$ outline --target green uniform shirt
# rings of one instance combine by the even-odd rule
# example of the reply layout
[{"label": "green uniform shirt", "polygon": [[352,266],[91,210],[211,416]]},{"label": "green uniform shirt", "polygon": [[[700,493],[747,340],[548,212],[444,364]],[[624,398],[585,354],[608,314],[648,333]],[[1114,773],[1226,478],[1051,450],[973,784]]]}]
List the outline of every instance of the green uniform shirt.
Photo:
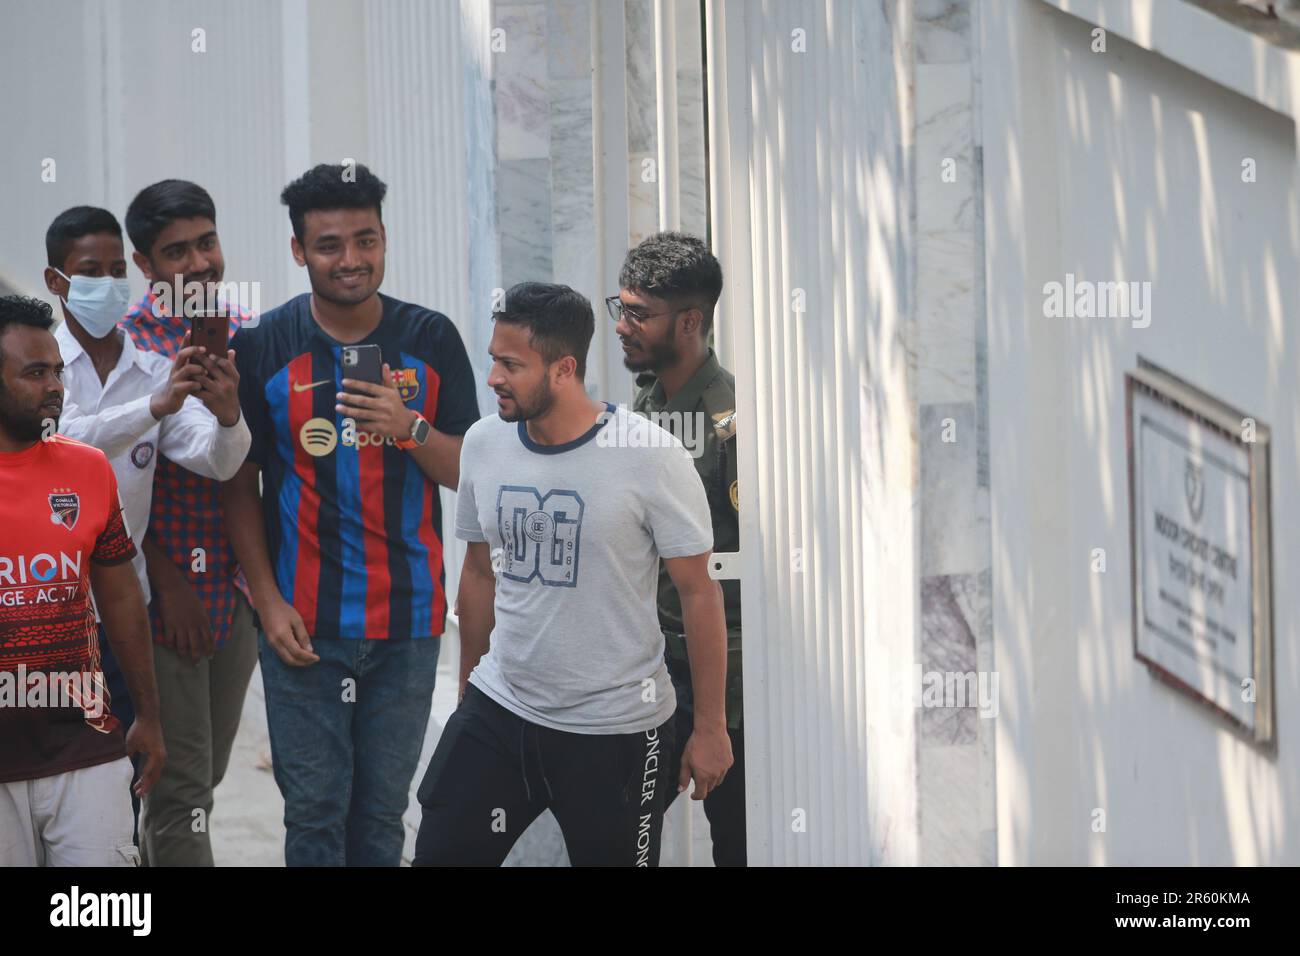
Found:
[{"label": "green uniform shirt", "polygon": [[[739,550],[739,538],[734,376],[721,367],[711,348],[706,362],[670,401],[666,400],[664,390],[652,373],[645,373],[636,378],[640,388],[635,400],[634,410],[659,424],[678,438],[693,455],[696,469],[704,485],[711,510],[715,552],[733,552]],[[680,598],[662,562],[659,570],[658,611],[661,626],[665,631],[682,633],[683,627]],[[742,623],[739,580],[722,581],[727,626],[729,630],[738,629]]]},{"label": "green uniform shirt", "polygon": [[[739,551],[738,499],[734,376],[720,366],[711,348],[707,361],[669,402],[653,373],[645,373],[637,377],[638,392],[633,409],[673,433],[694,456],[694,464],[704,486],[711,513],[715,552]],[[728,638],[725,708],[728,727],[739,730],[743,725],[743,676],[740,585],[738,580],[721,581]],[[661,628],[665,633],[666,651],[670,666],[687,663],[680,598],[661,560],[659,574],[657,607]]]}]

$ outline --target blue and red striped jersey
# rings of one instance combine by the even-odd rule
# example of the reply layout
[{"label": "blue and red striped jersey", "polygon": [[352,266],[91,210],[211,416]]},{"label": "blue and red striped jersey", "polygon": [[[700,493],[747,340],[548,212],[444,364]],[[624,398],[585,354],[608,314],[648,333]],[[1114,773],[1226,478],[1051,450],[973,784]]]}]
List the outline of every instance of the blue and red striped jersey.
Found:
[{"label": "blue and red striped jersey", "polygon": [[[408,453],[380,435],[349,426],[335,409],[343,375],[341,344],[322,330],[311,315],[310,294],[303,294],[263,315],[255,327],[243,327],[230,345],[237,353],[242,408],[253,438],[249,459],[261,467],[269,553],[282,596],[297,609],[312,637],[359,639],[422,638],[442,634],[446,615],[439,492]],[[461,435],[479,418],[472,369],[459,333],[446,315],[380,295],[384,313],[375,331],[354,345],[376,344],[393,370],[403,400],[444,434]]]}]

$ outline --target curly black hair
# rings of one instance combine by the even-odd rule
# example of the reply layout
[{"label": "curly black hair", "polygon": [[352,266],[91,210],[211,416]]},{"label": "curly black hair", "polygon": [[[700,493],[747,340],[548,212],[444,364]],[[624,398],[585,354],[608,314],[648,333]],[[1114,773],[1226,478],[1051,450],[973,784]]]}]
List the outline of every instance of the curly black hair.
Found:
[{"label": "curly black hair", "polygon": [[295,237],[302,243],[304,232],[304,219],[306,211],[374,208],[382,223],[381,205],[388,187],[364,165],[319,164],[285,187],[281,194],[281,202],[287,206]]},{"label": "curly black hair", "polygon": [[619,287],[664,299],[681,308],[696,307],[703,313],[702,334],[707,337],[712,325],[714,308],[724,286],[721,265],[701,239],[681,232],[661,232],[645,239],[627,254],[619,275]]},{"label": "curly black hair", "polygon": [[[10,325],[21,325],[49,331],[54,321],[51,305],[39,299],[18,295],[0,296],[0,342]],[[0,351],[0,361],[4,357]],[[4,383],[0,378],[0,388]]]}]

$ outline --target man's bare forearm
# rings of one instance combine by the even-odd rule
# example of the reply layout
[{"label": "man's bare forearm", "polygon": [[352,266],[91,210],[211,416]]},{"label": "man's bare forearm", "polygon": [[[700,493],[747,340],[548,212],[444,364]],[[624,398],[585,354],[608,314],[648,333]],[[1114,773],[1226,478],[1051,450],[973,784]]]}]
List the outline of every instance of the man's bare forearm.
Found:
[{"label": "man's bare forearm", "polygon": [[462,572],[458,594],[458,608],[460,643],[460,683],[463,687],[473,669],[489,647],[489,639],[494,623],[495,576],[483,576],[467,567]]},{"label": "man's bare forearm", "polygon": [[408,452],[429,481],[454,491],[459,485],[459,466],[462,437],[449,435],[430,428],[429,436],[424,445],[411,449]]},{"label": "man's bare forearm", "polygon": [[249,584],[255,608],[263,608],[268,601],[280,596],[269,555],[264,522],[263,504],[258,491],[258,468],[245,464],[234,478],[222,484],[221,499],[226,526],[236,558]]},{"label": "man's bare forearm", "polygon": [[188,579],[163,550],[154,538],[151,531],[146,533],[141,544],[141,549],[145,557],[148,579],[156,591],[184,584],[188,585]]},{"label": "man's bare forearm", "polygon": [[710,581],[708,586],[685,593],[680,593],[692,684],[696,725],[726,730],[725,693],[727,654],[727,638],[722,590],[716,582]]},{"label": "man's bare forearm", "polygon": [[96,591],[96,600],[105,633],[126,683],[130,699],[138,718],[147,722],[159,720],[160,713],[149,620],[142,593],[138,586],[102,600],[100,592]]}]

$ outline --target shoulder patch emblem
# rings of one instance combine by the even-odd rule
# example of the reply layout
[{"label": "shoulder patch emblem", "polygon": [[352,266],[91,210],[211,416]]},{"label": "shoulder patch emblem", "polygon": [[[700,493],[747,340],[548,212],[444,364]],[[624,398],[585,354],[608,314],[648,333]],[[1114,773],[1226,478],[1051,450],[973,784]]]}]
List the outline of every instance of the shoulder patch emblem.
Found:
[{"label": "shoulder patch emblem", "polygon": [[730,499],[734,509],[738,512],[739,508],[738,497],[738,481],[733,481],[730,486]]},{"label": "shoulder patch emblem", "polygon": [[736,411],[729,409],[723,412],[712,415],[715,432],[719,440],[726,441],[735,435],[736,427]]},{"label": "shoulder patch emblem", "polygon": [[135,467],[142,470],[146,468],[154,456],[155,447],[152,442],[145,441],[136,445],[130,452],[130,460]]}]

